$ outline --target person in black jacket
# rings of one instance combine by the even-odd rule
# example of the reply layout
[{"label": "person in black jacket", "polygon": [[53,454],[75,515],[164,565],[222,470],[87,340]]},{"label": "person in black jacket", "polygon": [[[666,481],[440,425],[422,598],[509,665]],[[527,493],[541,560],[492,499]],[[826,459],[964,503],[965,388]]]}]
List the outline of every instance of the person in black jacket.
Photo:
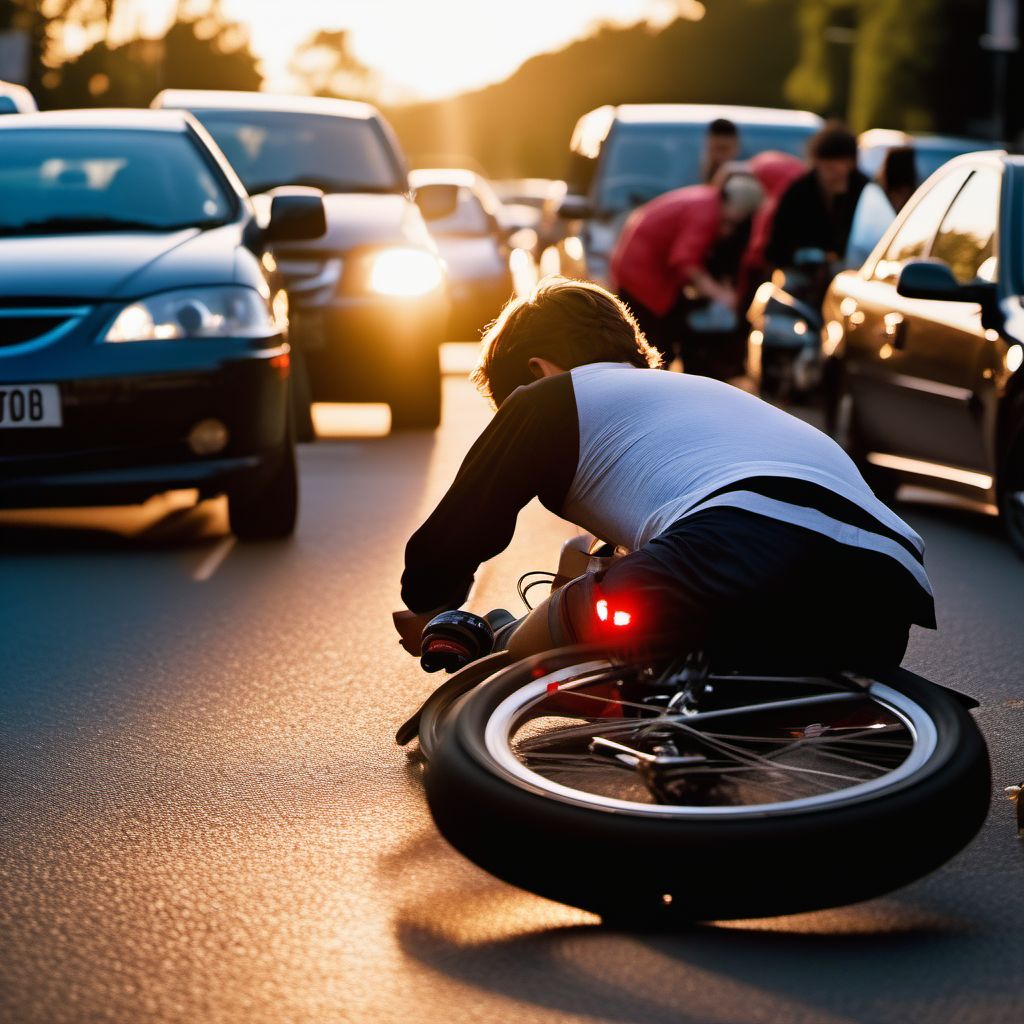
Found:
[{"label": "person in black jacket", "polygon": [[855,210],[862,191],[868,180],[857,168],[857,145],[855,137],[843,126],[828,125],[812,138],[809,148],[811,169],[791,185],[779,202],[766,252],[767,260],[777,267],[792,267],[797,252],[802,249],[824,250],[831,262],[843,259]]}]

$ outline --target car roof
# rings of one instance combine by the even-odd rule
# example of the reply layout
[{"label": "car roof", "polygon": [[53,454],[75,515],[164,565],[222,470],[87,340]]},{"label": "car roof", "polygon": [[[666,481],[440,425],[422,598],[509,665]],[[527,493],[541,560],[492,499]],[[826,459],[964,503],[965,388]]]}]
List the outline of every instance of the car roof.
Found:
[{"label": "car roof", "polygon": [[0,96],[4,96],[12,100],[21,113],[35,112],[38,108],[34,97],[28,88],[19,84],[0,80]]},{"label": "car roof", "polygon": [[472,188],[477,184],[479,177],[476,173],[468,169],[460,168],[416,168],[409,172],[410,184],[414,187],[432,184],[447,184],[458,185]]},{"label": "car roof", "polygon": [[327,115],[352,119],[368,119],[379,116],[377,109],[368,103],[322,97],[275,94],[250,91],[166,89],[155,96],[150,106],[160,109],[213,110],[254,110]]},{"label": "car roof", "polygon": [[184,132],[191,116],[185,111],[170,110],[122,109],[102,109],[60,110],[21,114],[14,117],[0,118],[0,129],[47,128],[100,128]]},{"label": "car roof", "polygon": [[992,151],[993,145],[991,140],[955,136],[909,133],[896,129],[876,129],[867,130],[858,136],[858,147],[865,148],[879,146],[884,147],[911,146],[924,150],[941,150],[951,148],[961,148],[967,151]]},{"label": "car roof", "polygon": [[740,124],[769,124],[816,129],[824,123],[820,116],[809,111],[736,105],[655,103],[651,104],[625,104],[614,107],[614,118],[623,123],[683,123],[706,124],[717,118],[725,118]]}]

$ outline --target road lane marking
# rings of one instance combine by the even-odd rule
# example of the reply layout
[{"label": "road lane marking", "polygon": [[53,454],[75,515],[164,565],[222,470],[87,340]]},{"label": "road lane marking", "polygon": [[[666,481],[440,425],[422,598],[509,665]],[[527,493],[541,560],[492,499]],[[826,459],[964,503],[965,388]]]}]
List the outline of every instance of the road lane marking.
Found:
[{"label": "road lane marking", "polygon": [[235,535],[229,535],[220,540],[209,552],[193,572],[193,579],[198,582],[203,582],[210,579],[230,553],[236,543]]}]

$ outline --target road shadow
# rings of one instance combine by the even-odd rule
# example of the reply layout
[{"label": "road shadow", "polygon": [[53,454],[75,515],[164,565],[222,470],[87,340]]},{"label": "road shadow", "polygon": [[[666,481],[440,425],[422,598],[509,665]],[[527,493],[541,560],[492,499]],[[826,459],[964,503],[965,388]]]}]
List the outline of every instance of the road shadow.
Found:
[{"label": "road shadow", "polygon": [[162,495],[143,505],[113,507],[6,510],[0,515],[0,555],[8,556],[94,552],[144,551],[187,548],[207,544],[227,534],[226,510],[222,501],[214,500],[197,503],[185,501],[170,502]]},{"label": "road shadow", "polygon": [[[940,984],[972,985],[962,974],[961,954],[972,930],[964,921],[899,901],[879,901],[840,910],[765,921],[699,925],[677,932],[624,931],[599,923],[561,924],[539,929],[528,926],[547,907],[555,916],[577,913],[492,883],[469,893],[445,893],[442,902],[420,902],[404,908],[397,921],[397,937],[403,951],[422,965],[467,985],[563,1014],[593,1014],[596,1019],[633,1024],[775,1021],[823,1018],[878,1021],[899,1019],[898,1012],[875,1014],[884,1000],[896,1008],[905,1000],[921,998],[921,969]],[[986,995],[997,994],[985,983]]]}]

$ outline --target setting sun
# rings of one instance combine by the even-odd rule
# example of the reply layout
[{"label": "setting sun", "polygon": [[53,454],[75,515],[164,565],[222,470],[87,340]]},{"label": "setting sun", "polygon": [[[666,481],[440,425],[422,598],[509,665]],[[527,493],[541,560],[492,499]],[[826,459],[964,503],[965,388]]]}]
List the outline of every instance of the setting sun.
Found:
[{"label": "setting sun", "polygon": [[[429,5],[410,0],[366,0],[326,6],[318,0],[291,0],[286,4],[271,0],[223,0],[223,14],[244,23],[251,32],[253,49],[263,62],[267,90],[289,91],[295,87],[287,67],[297,47],[320,29],[343,29],[350,32],[353,54],[380,75],[393,98],[436,98],[501,80],[534,54],[560,48],[602,22],[625,24],[645,21],[657,27],[678,16],[698,20],[705,10],[697,0],[562,0],[554,5],[546,0],[523,0],[513,7],[480,3],[476,0],[439,0]],[[177,9],[203,11],[203,4],[177,4],[172,0],[124,0],[117,13],[117,28],[126,36],[136,33],[159,34]],[[64,41],[69,51],[83,49],[90,41],[78,31]]]}]

